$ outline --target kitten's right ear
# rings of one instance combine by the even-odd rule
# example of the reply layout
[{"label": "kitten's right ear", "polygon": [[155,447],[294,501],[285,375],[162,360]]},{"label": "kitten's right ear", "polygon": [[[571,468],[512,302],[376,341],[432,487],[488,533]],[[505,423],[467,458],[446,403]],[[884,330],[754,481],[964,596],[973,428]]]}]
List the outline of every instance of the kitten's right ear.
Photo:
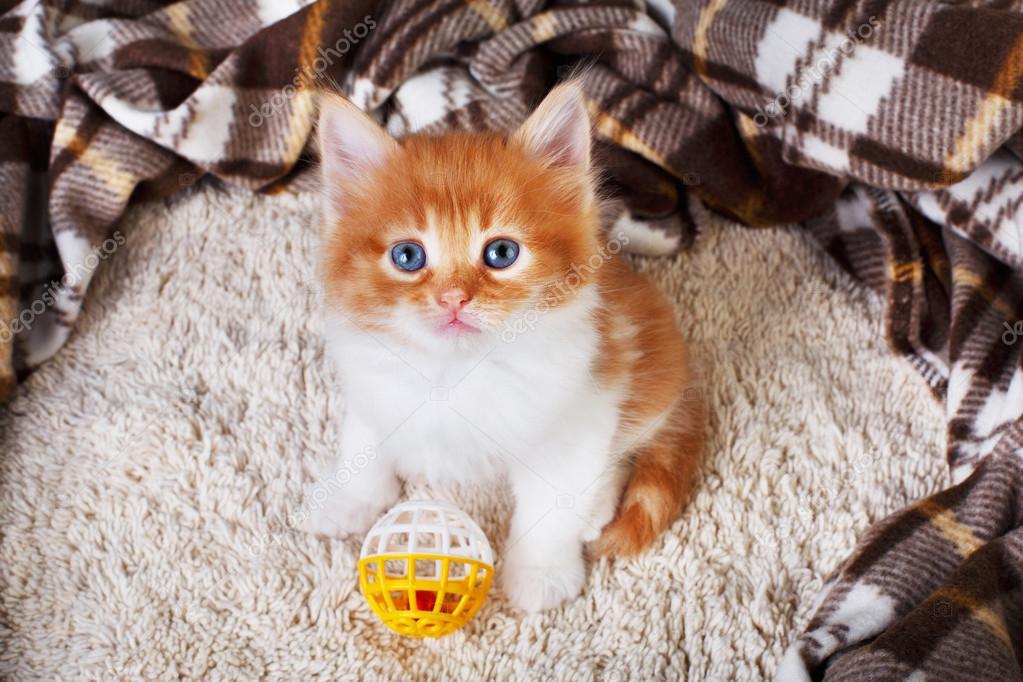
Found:
[{"label": "kitten's right ear", "polygon": [[398,148],[397,142],[369,116],[345,98],[338,95],[325,93],[320,96],[320,109],[318,123],[318,143],[321,166],[321,181],[327,197],[326,210],[334,220],[340,215],[346,189],[352,182],[366,176]]}]

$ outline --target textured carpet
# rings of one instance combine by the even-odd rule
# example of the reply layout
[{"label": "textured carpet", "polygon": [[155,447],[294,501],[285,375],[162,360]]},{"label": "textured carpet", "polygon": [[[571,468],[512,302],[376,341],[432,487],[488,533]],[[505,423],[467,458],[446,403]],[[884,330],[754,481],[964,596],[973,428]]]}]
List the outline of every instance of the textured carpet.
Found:
[{"label": "textured carpet", "polygon": [[[911,368],[889,353],[880,334],[878,301],[853,286],[798,230],[746,230],[699,212],[702,233],[692,250],[674,259],[636,259],[676,303],[678,319],[701,358],[713,417],[703,480],[687,513],[651,551],[633,561],[594,564],[583,597],[556,611],[524,618],[511,610],[496,591],[469,628],[439,641],[403,640],[385,630],[364,605],[355,583],[355,543],[329,542],[288,529],[287,520],[300,506],[304,482],[338,447],[332,424],[342,405],[323,353],[316,312],[314,198],[310,195],[261,197],[203,187],[173,201],[140,207],[121,228],[125,243],[103,262],[69,345],[25,383],[0,418],[0,676],[22,678],[198,677],[300,679],[313,675],[401,679],[413,677],[605,679],[645,678],[748,679],[771,675],[789,638],[804,624],[823,580],[869,523],[945,484],[943,413]],[[500,491],[455,491],[447,494],[476,517],[501,555],[509,497]]]}]

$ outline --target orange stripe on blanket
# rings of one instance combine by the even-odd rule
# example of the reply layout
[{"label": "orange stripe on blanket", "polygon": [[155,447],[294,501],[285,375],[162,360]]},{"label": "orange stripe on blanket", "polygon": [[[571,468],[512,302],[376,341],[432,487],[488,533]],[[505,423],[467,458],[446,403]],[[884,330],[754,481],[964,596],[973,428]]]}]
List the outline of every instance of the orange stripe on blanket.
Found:
[{"label": "orange stripe on blanket", "polygon": [[601,110],[595,101],[585,97],[585,103],[595,123],[595,128],[600,134],[621,146],[640,155],[664,169],[676,175],[674,169],[668,167],[666,159],[652,147],[647,144],[619,121],[609,114]]},{"label": "orange stripe on blanket", "polygon": [[972,618],[981,622],[988,626],[999,639],[1011,650],[1012,646],[1012,640],[1006,628],[1004,620],[996,612],[972,595],[957,588],[951,587],[941,587],[927,600],[931,602],[949,601],[954,603],[968,612]]},{"label": "orange stripe on blanket", "polygon": [[10,351],[5,352],[8,359],[0,358],[0,401],[6,401],[12,396],[15,386],[15,382],[13,374],[9,371],[10,361],[9,359]]},{"label": "orange stripe on blanket", "polygon": [[931,499],[927,499],[917,504],[916,508],[930,518],[930,522],[949,540],[954,543],[961,556],[966,557],[972,554],[983,545],[983,541],[976,537],[972,529],[958,522],[953,511],[942,506]]},{"label": "orange stripe on blanket", "polygon": [[695,30],[693,44],[694,63],[696,72],[703,80],[707,79],[706,63],[709,50],[709,41],[708,34],[715,17],[727,5],[727,0],[712,0],[699,16]]},{"label": "orange stripe on blanket", "polygon": [[55,129],[52,145],[54,149],[65,149],[73,155],[77,162],[88,167],[91,173],[105,184],[108,190],[115,195],[118,202],[126,202],[137,183],[137,178],[134,174],[123,169],[118,162],[99,151],[86,139],[79,135],[73,127],[60,120]]},{"label": "orange stripe on blanket", "polygon": [[1015,304],[1009,300],[1005,299],[1001,292],[993,291],[981,276],[964,266],[956,266],[952,272],[952,279],[954,284],[965,285],[981,294],[988,303],[1000,313],[1011,320],[1019,319],[1020,315]]},{"label": "orange stripe on blanket", "polygon": [[546,42],[557,36],[559,32],[559,23],[549,11],[535,16],[531,21],[532,25],[531,37],[538,44]]},{"label": "orange stripe on blanket", "polygon": [[321,43],[324,24],[324,18],[329,6],[329,0],[322,0],[311,6],[303,31],[298,57],[298,85],[302,88],[312,87],[320,74],[316,74],[312,68],[313,62],[317,54],[317,50]]},{"label": "orange stripe on blanket", "polygon": [[891,280],[897,282],[908,282],[906,281],[919,282],[922,278],[922,268],[920,263],[916,262],[908,262],[906,263],[892,263],[889,269],[889,275]]},{"label": "orange stripe on blanket", "polygon": [[169,28],[180,43],[182,45],[189,49],[190,75],[203,81],[208,77],[210,64],[208,56],[200,47],[192,36],[193,26],[190,15],[190,9],[187,3],[177,3],[167,7],[165,12],[169,22]]},{"label": "orange stripe on blanket", "polygon": [[298,56],[297,79],[296,88],[290,102],[290,116],[288,122],[288,133],[286,138],[287,160],[290,164],[298,159],[312,130],[315,108],[312,90],[323,75],[314,71],[313,66],[322,38],[326,14],[329,8],[329,0],[322,0],[311,6],[303,30]]},{"label": "orange stripe on blanket", "polygon": [[499,9],[484,0],[466,0],[467,6],[482,18],[483,18],[495,33],[504,30],[508,24],[508,19]]},{"label": "orange stripe on blanket", "polygon": [[978,110],[966,123],[963,132],[956,141],[954,150],[945,160],[945,181],[954,181],[970,170],[980,160],[981,147],[985,142],[989,141],[993,131],[1005,125],[1004,119],[1011,111],[1014,105],[1011,97],[1023,78],[1023,36],[1020,35],[996,76],[990,92],[979,105]]}]

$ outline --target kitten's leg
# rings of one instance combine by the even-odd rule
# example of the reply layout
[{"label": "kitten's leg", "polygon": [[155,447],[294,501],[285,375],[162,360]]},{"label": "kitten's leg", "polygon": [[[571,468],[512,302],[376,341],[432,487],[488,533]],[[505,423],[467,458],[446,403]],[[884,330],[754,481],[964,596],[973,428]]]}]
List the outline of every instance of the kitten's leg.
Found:
[{"label": "kitten's leg", "polygon": [[516,502],[501,572],[503,590],[513,604],[524,610],[532,612],[555,607],[579,594],[585,581],[584,543],[598,535],[603,524],[613,515],[622,482],[615,459],[610,451],[610,434],[590,432],[590,436],[559,451],[547,451],[511,467],[509,472]]},{"label": "kitten's leg", "polygon": [[347,413],[342,422],[340,457],[325,468],[318,480],[308,488],[303,508],[306,530],[315,534],[336,537],[364,534],[387,508],[394,504],[400,492],[400,485],[395,473],[393,462],[377,450],[378,442],[373,431],[364,420],[352,413]]},{"label": "kitten's leg", "polygon": [[584,543],[590,543],[600,537],[605,527],[614,519],[617,508],[617,502],[627,482],[629,470],[624,464],[621,457],[616,457],[615,462],[602,476],[596,485],[601,487],[593,493],[591,512],[582,536]]}]

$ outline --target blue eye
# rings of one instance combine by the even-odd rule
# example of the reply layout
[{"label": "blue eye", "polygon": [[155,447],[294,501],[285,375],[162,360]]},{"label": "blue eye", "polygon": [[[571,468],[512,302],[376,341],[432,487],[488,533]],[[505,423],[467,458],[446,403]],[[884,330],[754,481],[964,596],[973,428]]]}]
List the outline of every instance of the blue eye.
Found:
[{"label": "blue eye", "polygon": [[519,254],[520,248],[516,242],[508,239],[495,239],[487,244],[484,249],[484,260],[487,265],[495,269],[503,269],[515,262]]},{"label": "blue eye", "polygon": [[393,246],[391,250],[391,258],[396,267],[404,271],[413,272],[423,268],[426,262],[426,254],[424,249],[420,244],[413,242],[402,242]]}]

